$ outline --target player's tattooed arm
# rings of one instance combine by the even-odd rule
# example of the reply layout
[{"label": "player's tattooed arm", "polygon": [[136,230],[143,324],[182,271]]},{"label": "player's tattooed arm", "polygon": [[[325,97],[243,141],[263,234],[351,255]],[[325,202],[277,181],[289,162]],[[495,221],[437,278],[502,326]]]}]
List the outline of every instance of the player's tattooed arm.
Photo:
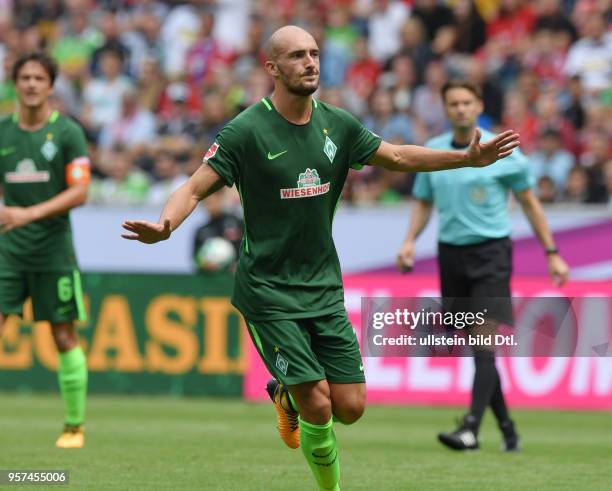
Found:
[{"label": "player's tattooed arm", "polygon": [[123,228],[129,232],[121,236],[126,239],[139,241],[144,243],[151,244],[168,239],[173,231],[190,215],[200,201],[223,187],[225,183],[219,175],[208,165],[201,165],[188,181],[176,190],[170,197],[163,210],[158,223],[154,223],[141,220],[128,220],[123,223]]},{"label": "player's tattooed arm", "polygon": [[485,143],[480,142],[480,131],[476,130],[474,138],[466,151],[452,151],[436,150],[414,145],[394,145],[383,141],[376,152],[370,160],[371,164],[380,166],[390,170],[406,172],[424,172],[458,168],[463,167],[483,167],[491,164],[498,160],[511,154],[513,149],[519,145],[519,135],[510,130],[500,134]]}]

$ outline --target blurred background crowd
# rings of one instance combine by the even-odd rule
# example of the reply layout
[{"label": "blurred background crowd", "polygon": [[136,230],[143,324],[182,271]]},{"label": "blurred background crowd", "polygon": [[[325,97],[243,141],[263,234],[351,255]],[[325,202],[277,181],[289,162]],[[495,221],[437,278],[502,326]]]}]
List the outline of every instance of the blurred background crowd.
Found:
[{"label": "blurred background crowd", "polygon": [[[275,29],[286,24],[300,25],[313,34],[322,50],[320,99],[352,111],[370,129],[392,143],[421,144],[447,128],[439,89],[447,79],[462,77],[478,84],[483,88],[485,110],[479,125],[495,131],[511,128],[521,133],[522,150],[529,155],[537,183],[537,192],[543,202],[598,203],[612,205],[612,61],[611,2],[607,0],[322,0],[196,0],[189,2],[142,0],[0,0],[0,115],[14,111],[15,93],[10,75],[13,62],[23,52],[44,48],[53,54],[60,68],[53,101],[60,111],[78,120],[86,131],[95,170],[90,202],[107,205],[159,205],[196,169],[220,128],[241,110],[270,93],[272,85],[263,67],[262,44]],[[345,200],[355,203],[391,203],[409,199],[413,177],[366,167],[360,172],[351,172],[345,190]]]}]

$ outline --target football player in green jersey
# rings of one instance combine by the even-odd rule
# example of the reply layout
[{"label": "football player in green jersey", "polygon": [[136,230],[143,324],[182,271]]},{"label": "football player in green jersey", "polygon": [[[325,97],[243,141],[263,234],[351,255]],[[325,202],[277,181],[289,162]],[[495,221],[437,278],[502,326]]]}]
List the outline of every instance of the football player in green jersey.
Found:
[{"label": "football player in green jersey", "polygon": [[320,489],[339,489],[340,471],[333,422],[354,423],[363,415],[366,395],[362,361],[357,340],[345,312],[340,266],[332,238],[332,221],[349,168],[369,164],[404,172],[437,170],[469,166],[485,166],[511,153],[518,144],[518,136],[510,130],[482,145],[477,134],[466,151],[438,151],[410,145],[402,146],[391,145],[368,131],[350,113],[312,98],[319,85],[319,49],[311,34],[295,26],[286,26],[275,32],[267,42],[265,68],[274,80],[274,93],[245,110],[223,128],[204,157],[204,163],[185,184],[170,197],[158,222],[125,221],[123,238],[149,243],[166,240],[194,209],[198,202],[225,185],[236,185],[240,193],[245,219],[245,231],[236,276],[233,303],[244,316],[251,337],[262,359],[274,378],[267,387],[278,414],[278,428],[285,443],[293,448],[300,446]]},{"label": "football player in green jersey", "polygon": [[12,74],[18,98],[18,112],[0,121],[0,183],[4,198],[4,206],[0,205],[0,336],[8,314],[21,315],[24,301],[31,296],[35,321],[50,321],[53,339],[59,352],[58,378],[65,409],[65,427],[55,446],[62,448],[81,448],[84,444],[83,426],[87,379],[86,358],[79,345],[74,321],[85,318],[80,278],[73,246],[69,211],[86,202],[90,170],[84,133],[75,122],[53,110],[49,101],[57,71],[54,61],[44,53],[30,53],[16,60]]}]

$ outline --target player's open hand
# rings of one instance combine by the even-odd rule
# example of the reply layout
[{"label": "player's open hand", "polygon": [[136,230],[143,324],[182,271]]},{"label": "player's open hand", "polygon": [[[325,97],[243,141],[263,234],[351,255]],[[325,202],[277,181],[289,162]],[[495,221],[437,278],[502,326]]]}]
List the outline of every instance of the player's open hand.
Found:
[{"label": "player's open hand", "polygon": [[478,127],[467,151],[469,160],[472,167],[485,167],[511,154],[514,148],[519,147],[519,135],[512,130],[505,131],[494,138],[484,143],[480,143],[481,133]]},{"label": "player's open hand", "polygon": [[127,240],[136,240],[147,244],[151,244],[168,239],[172,232],[169,219],[166,219],[163,224],[159,223],[153,223],[145,221],[125,221],[122,226],[126,230],[131,233],[124,233],[120,235]]},{"label": "player's open hand", "polygon": [[11,230],[27,225],[35,219],[30,209],[26,207],[13,207],[9,206],[5,207],[0,206],[0,233],[5,233]]}]

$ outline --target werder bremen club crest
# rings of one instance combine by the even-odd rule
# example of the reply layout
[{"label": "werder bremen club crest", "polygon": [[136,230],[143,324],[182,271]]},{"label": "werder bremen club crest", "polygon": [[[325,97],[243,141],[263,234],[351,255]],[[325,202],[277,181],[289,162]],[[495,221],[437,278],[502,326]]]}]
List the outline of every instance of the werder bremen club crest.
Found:
[{"label": "werder bremen club crest", "polygon": [[337,151],[337,147],[331,139],[326,134],[324,148],[324,152],[327,156],[332,164]]},{"label": "werder bremen club crest", "polygon": [[48,160],[46,161],[50,161],[54,158],[58,151],[58,149],[55,143],[50,139],[48,139],[41,147],[41,152],[43,156]]}]

